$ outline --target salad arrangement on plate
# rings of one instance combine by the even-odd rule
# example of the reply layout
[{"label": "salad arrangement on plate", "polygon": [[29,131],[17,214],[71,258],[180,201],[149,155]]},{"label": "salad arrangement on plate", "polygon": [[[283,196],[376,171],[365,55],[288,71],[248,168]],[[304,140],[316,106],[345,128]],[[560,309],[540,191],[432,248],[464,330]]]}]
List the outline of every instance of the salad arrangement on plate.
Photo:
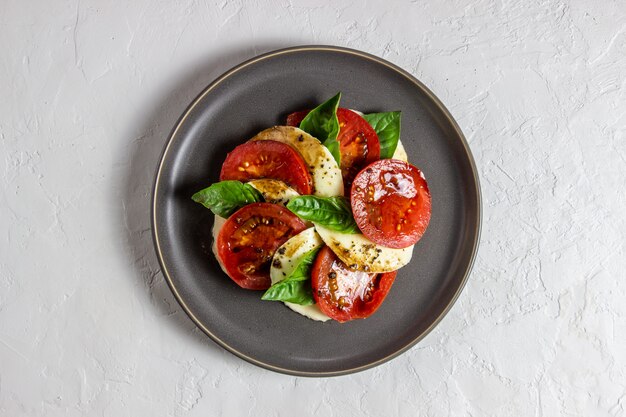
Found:
[{"label": "salad arrangement on plate", "polygon": [[420,240],[428,225],[431,213],[431,198],[425,178],[420,170],[409,163],[400,139],[400,112],[365,114],[339,107],[341,93],[313,109],[295,112],[288,116],[286,126],[276,126],[266,129],[228,153],[221,170],[220,181],[194,194],[192,199],[210,209],[215,214],[213,251],[224,272],[243,289],[264,290],[261,300],[284,302],[289,308],[314,320],[325,321],[331,319],[341,322],[368,317],[379,308],[393,284],[397,270],[410,261],[414,245]]}]

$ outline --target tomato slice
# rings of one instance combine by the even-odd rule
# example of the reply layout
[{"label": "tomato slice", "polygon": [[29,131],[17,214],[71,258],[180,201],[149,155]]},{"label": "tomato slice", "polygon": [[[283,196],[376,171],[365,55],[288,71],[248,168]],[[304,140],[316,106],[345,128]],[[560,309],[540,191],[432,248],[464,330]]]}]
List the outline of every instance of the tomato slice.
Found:
[{"label": "tomato slice", "polygon": [[283,206],[269,203],[254,203],[243,207],[231,215],[225,223],[217,238],[217,249],[219,258],[224,268],[232,280],[244,289],[260,290],[270,288],[271,281],[269,273],[271,261],[276,249],[289,239],[307,228],[306,224]]},{"label": "tomato slice", "polygon": [[404,248],[414,244],[421,238],[428,225],[431,215],[431,196],[425,178],[418,168],[406,162],[392,159],[383,159],[369,165],[356,176],[351,189],[351,198],[352,210],[358,227],[367,238],[380,245],[392,248]]},{"label": "tomato slice", "polygon": [[[354,111],[344,108],[338,108],[337,113],[340,129],[337,139],[340,145],[340,149],[341,161],[340,166],[342,173],[346,195],[349,191],[353,180],[359,171],[368,164],[377,160],[380,158],[380,143],[377,135],[375,131],[367,121]],[[287,125],[292,126],[299,126],[301,122],[308,113],[308,110],[291,113],[287,118]]]},{"label": "tomato slice", "polygon": [[320,251],[313,265],[311,277],[313,296],[321,311],[331,318],[340,322],[369,317],[379,308],[390,289],[395,279],[397,271],[380,274],[370,274],[363,272],[350,270],[333,252],[329,247],[325,246]]},{"label": "tomato slice", "polygon": [[351,185],[356,175],[367,165],[380,159],[380,143],[377,135],[375,131],[368,122],[356,113],[348,109],[339,108],[337,112],[340,128],[338,139],[340,146],[341,162],[340,166],[342,173],[346,195],[349,193]]},{"label": "tomato slice", "polygon": [[305,111],[300,111],[289,114],[286,121],[287,125],[288,126],[299,127],[299,126],[301,122],[306,116],[309,112],[311,110],[303,110]]},{"label": "tomato slice", "polygon": [[303,159],[297,151],[285,143],[271,140],[247,142],[238,146],[228,154],[221,170],[220,180],[231,180],[248,181],[254,179],[266,178],[280,180],[286,183],[296,190],[301,195],[312,194],[312,178]]}]

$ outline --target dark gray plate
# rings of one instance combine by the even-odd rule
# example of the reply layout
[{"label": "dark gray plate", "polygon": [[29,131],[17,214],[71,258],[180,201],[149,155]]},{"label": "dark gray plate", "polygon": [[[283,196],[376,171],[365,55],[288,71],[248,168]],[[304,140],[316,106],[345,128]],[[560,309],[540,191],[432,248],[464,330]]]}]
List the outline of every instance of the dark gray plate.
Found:
[{"label": "dark gray plate", "polygon": [[[237,66],[220,77],[204,90],[181,117],[166,146],[156,175],[153,199],[152,225],[156,250],[167,281],[184,310],[199,327],[218,344],[244,359],[265,368],[289,374],[319,376],[346,374],[375,366],[400,354],[422,339],[442,318],[457,298],[468,276],[477,249],[481,215],[480,194],[477,174],[472,157],[461,131],[441,102],[422,84],[405,71],[379,58],[357,51],[329,46],[308,46],[280,50],[260,56]],[[287,112],[312,107],[340,91],[343,95],[341,106],[369,112],[402,110],[402,139],[412,163],[425,173],[432,194],[433,210],[430,225],[421,241],[416,245],[411,263],[399,271],[396,281],[382,307],[370,318],[342,324],[314,322],[289,310],[281,303],[260,301],[261,293],[238,288],[220,269],[210,250],[213,213],[189,199],[193,193],[217,180],[226,153],[262,129],[284,122]]]}]

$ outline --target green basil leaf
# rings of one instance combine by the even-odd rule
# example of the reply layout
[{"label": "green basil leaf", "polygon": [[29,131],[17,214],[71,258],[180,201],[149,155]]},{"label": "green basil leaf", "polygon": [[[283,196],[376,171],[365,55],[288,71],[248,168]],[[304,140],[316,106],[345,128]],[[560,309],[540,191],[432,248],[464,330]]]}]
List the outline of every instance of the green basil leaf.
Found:
[{"label": "green basil leaf", "polygon": [[263,201],[262,195],[255,189],[251,185],[232,180],[230,181],[222,181],[214,184],[194,194],[191,198],[196,202],[202,204],[209,209],[215,214],[222,217],[227,218],[238,209],[249,204]]},{"label": "green basil leaf", "polygon": [[302,219],[317,223],[329,229],[344,233],[358,233],[360,232],[354,218],[348,201],[342,197],[319,197],[308,195],[293,198],[287,205],[287,208]]},{"label": "green basil leaf", "polygon": [[317,254],[323,245],[313,249],[305,254],[300,261],[296,267],[292,272],[286,279],[292,281],[304,281],[310,279],[310,271],[316,258]]},{"label": "green basil leaf", "polygon": [[262,300],[269,301],[280,301],[303,305],[310,305],[314,303],[310,282],[302,281],[288,281],[284,280],[274,284],[266,291],[262,297]]},{"label": "green basil leaf", "polygon": [[395,111],[396,112],[375,113],[363,115],[363,118],[371,125],[378,135],[380,143],[380,159],[387,159],[392,158],[397,146],[400,135],[400,126],[401,112]]},{"label": "green basil leaf", "polygon": [[262,295],[262,300],[289,302],[302,305],[310,305],[314,303],[310,281],[310,275],[312,266],[317,254],[321,247],[318,247],[305,254],[292,273],[283,280],[275,283]]},{"label": "green basil leaf", "polygon": [[337,116],[337,110],[342,93],[337,93],[335,96],[320,105],[308,113],[306,117],[301,122],[299,127],[319,140],[328,148],[339,166],[340,163],[339,143],[337,140],[340,128]]}]

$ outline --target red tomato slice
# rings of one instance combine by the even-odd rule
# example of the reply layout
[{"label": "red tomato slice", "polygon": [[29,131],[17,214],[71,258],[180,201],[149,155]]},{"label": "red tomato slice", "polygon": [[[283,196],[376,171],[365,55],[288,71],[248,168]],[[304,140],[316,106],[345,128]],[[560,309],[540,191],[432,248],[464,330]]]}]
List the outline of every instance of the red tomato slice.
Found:
[{"label": "red tomato slice", "polygon": [[243,207],[231,215],[225,223],[217,238],[217,248],[219,259],[232,280],[243,288],[255,290],[262,290],[270,287],[271,281],[269,273],[271,260],[277,248],[289,239],[307,228],[305,223],[284,207],[269,203],[254,203]]},{"label": "red tomato slice", "polygon": [[[348,109],[342,108],[337,109],[337,115],[340,127],[339,135],[337,139],[340,145],[341,164],[340,165],[342,172],[346,194],[349,192],[353,179],[361,169],[370,163],[380,159],[380,143],[376,133],[369,123],[358,114]],[[292,126],[299,126],[301,121],[305,118],[309,111],[292,112],[287,118],[287,125]]]},{"label": "red tomato slice", "polygon": [[340,322],[369,317],[379,308],[390,289],[395,279],[397,271],[380,274],[370,274],[363,272],[351,270],[341,261],[337,257],[329,247],[325,246],[320,251],[313,265],[311,277],[313,296],[321,311],[331,318]]},{"label": "red tomato slice", "polygon": [[345,190],[347,195],[350,190],[351,185],[356,175],[367,165],[380,159],[380,143],[377,135],[375,131],[368,122],[356,113],[348,109],[340,108],[337,111],[340,128],[338,139],[340,146],[342,176],[343,176]]},{"label": "red tomato slice", "polygon": [[392,159],[384,159],[372,163],[359,173],[354,180],[351,191],[351,198],[352,210],[358,227],[367,238],[380,245],[392,248],[404,248],[414,244],[421,238],[428,225],[431,214],[431,198],[426,181],[418,168],[406,162]]},{"label": "red tomato slice", "polygon": [[312,179],[307,169],[306,163],[297,151],[287,144],[271,140],[250,141],[240,145],[227,155],[221,171],[220,180],[233,180],[246,181],[264,178],[280,180],[286,183],[302,195],[311,194],[312,190]]}]

